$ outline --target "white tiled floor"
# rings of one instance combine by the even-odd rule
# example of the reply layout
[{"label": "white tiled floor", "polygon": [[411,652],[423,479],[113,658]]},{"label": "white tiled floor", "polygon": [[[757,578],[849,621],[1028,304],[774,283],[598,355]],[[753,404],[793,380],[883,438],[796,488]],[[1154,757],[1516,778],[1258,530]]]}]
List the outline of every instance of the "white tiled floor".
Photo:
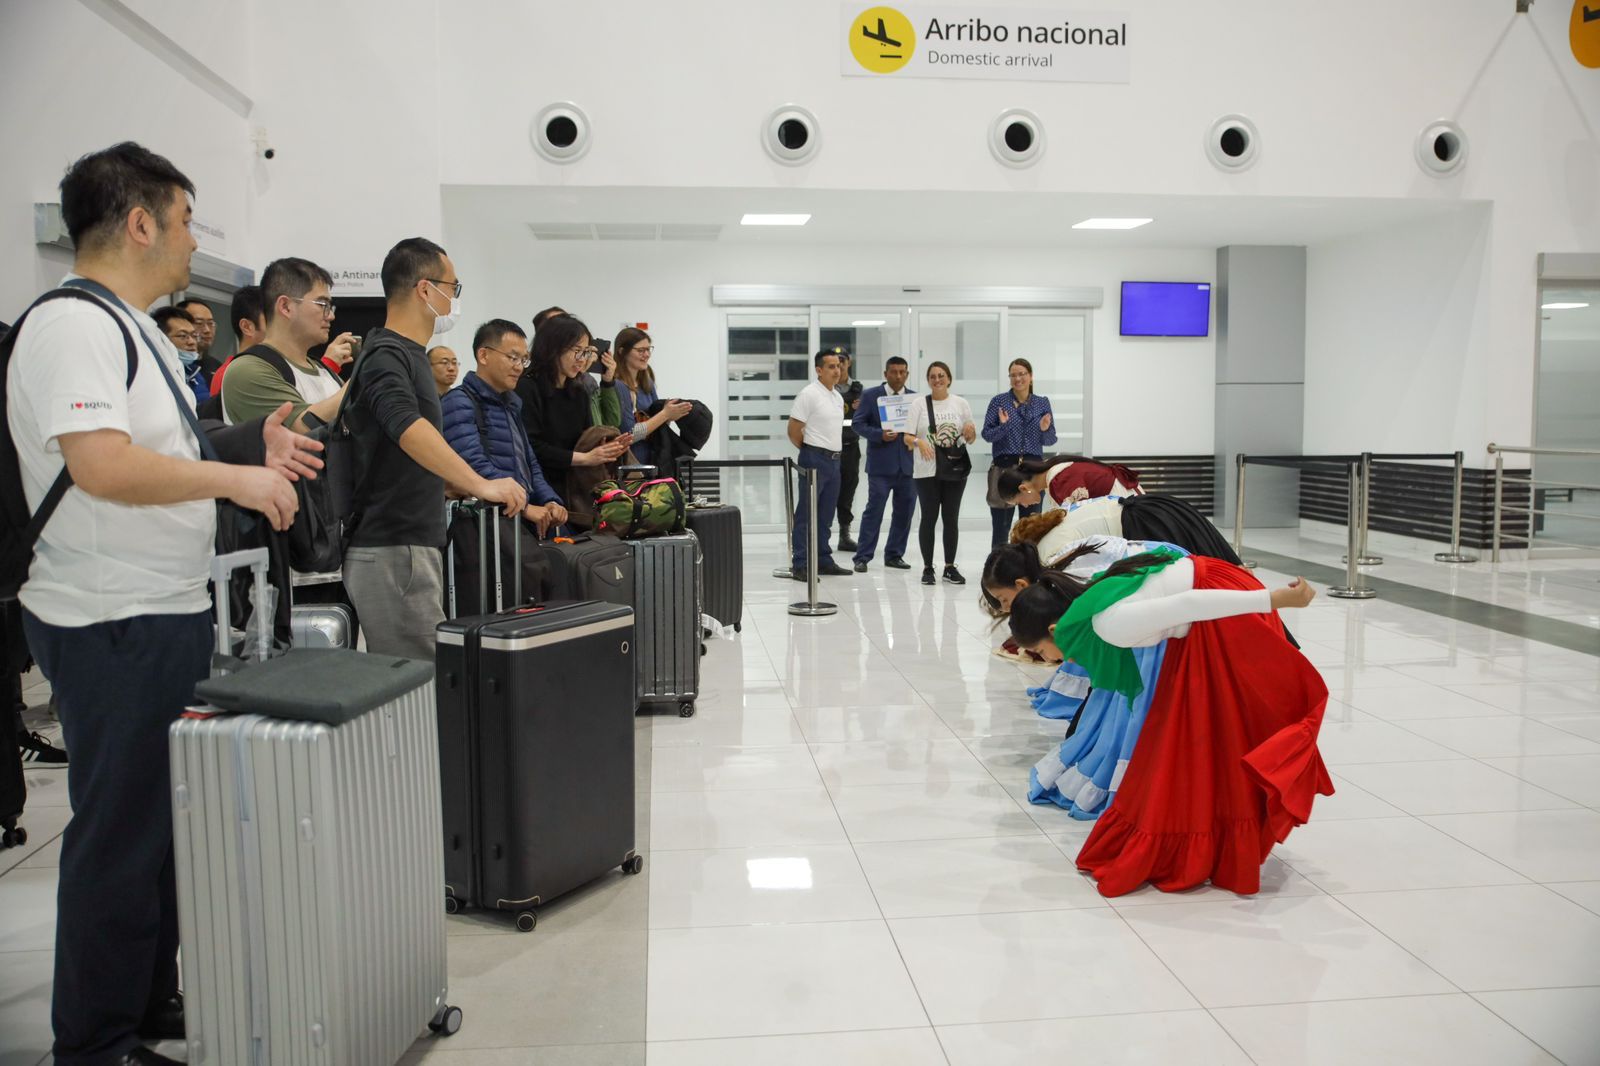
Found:
[{"label": "white tiled floor", "polygon": [[[1025,802],[1027,767],[1065,728],[1032,714],[1022,690],[1048,674],[996,658],[974,587],[920,587],[915,570],[826,579],[821,587],[841,610],[827,619],[794,619],[784,608],[804,587],[764,576],[783,554],[775,537],[749,537],[743,635],[710,645],[697,717],[649,719],[640,731],[646,877],[611,880],[548,912],[526,937],[484,918],[451,920],[452,984],[468,1025],[453,1041],[423,1041],[407,1062],[468,1066],[551,1063],[993,1066],[1071,1059],[1121,1063],[1600,1064],[1600,659],[1377,600],[1359,603],[1322,598],[1289,622],[1332,690],[1322,746],[1338,789],[1267,863],[1257,898],[1206,888],[1173,896],[1148,889],[1108,902],[1072,864],[1090,826]],[[36,1063],[48,1045],[49,925],[65,799],[63,775],[36,773],[28,849],[1,857],[0,932],[0,1066]],[[1591,564],[1576,560],[1449,568],[1428,562],[1434,548],[1374,541],[1389,561],[1377,574],[1567,621],[1593,611]],[[1252,545],[1325,562],[1329,545],[1300,535],[1250,535]],[[967,529],[962,565],[975,580],[986,537]]]}]

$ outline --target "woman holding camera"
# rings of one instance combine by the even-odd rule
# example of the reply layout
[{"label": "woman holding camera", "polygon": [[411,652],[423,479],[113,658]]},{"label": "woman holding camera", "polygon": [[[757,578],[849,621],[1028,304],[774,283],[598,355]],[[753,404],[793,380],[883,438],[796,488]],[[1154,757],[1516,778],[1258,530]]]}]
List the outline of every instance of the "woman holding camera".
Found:
[{"label": "woman holding camera", "polygon": [[949,392],[953,377],[947,364],[937,361],[930,363],[925,376],[930,393],[912,408],[911,426],[901,438],[914,455],[913,475],[921,509],[919,539],[924,565],[921,584],[936,585],[933,561],[935,527],[943,520],[944,581],[959,585],[966,583],[955,564],[959,534],[958,523],[961,500],[972,465],[965,446],[976,439],[977,429],[968,401]]}]

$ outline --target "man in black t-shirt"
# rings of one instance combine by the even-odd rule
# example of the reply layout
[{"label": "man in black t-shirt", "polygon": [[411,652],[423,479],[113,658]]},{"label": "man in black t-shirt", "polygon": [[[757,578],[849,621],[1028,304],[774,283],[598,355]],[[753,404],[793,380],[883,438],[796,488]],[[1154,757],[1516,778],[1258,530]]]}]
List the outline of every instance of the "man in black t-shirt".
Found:
[{"label": "man in black t-shirt", "polygon": [[420,237],[402,240],[386,255],[381,274],[387,305],[386,325],[367,335],[346,400],[347,420],[355,442],[354,525],[343,566],[344,582],[359,615],[370,652],[433,660],[436,625],[443,619],[443,550],[445,543],[444,488],[499,504],[508,515],[518,515],[526,505],[526,491],[513,479],[485,480],[457,455],[443,437],[440,399],[424,347],[429,338],[450,328],[459,316],[460,285],[451,261],[440,246]]}]

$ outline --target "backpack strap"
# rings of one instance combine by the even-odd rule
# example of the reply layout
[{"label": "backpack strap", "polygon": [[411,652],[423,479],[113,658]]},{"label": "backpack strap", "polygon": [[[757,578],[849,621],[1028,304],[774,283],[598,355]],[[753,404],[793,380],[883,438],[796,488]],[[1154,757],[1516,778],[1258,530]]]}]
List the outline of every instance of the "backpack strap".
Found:
[{"label": "backpack strap", "polygon": [[261,343],[252,346],[237,354],[240,356],[251,356],[262,359],[274,367],[284,382],[292,387],[296,385],[295,375],[286,357],[271,346]]},{"label": "backpack strap", "polygon": [[480,397],[476,395],[475,391],[463,385],[461,389],[467,396],[473,408],[474,419],[478,434],[486,459],[493,455],[490,447],[486,413]]},{"label": "backpack strap", "polygon": [[[135,379],[138,365],[137,353],[132,336],[124,320],[101,300],[80,288],[63,287],[51,290],[35,300],[0,341],[0,368],[8,368],[22,326],[31,312],[42,304],[59,299],[74,299],[87,302],[106,311],[117,326],[123,338],[127,363],[125,387],[130,388]],[[63,460],[62,470],[47,491],[37,512],[32,515],[23,534],[25,542],[30,548],[37,543],[44,527],[73,483],[71,475]],[[14,455],[15,446],[7,433],[7,443]],[[0,396],[3,396],[4,383],[0,383]]]}]

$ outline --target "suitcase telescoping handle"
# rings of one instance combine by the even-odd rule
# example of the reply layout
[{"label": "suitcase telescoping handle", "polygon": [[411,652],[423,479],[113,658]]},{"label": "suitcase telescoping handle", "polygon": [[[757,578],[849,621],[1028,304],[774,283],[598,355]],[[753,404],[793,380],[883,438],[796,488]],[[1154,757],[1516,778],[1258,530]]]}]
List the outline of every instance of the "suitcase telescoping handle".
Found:
[{"label": "suitcase telescoping handle", "polygon": [[642,465],[623,465],[618,467],[619,477],[625,480],[631,475],[635,475],[640,479],[648,479],[656,476],[660,469],[654,465]]},{"label": "suitcase telescoping handle", "polygon": [[[501,531],[499,522],[500,506],[477,499],[469,499],[456,502],[456,507],[462,512],[476,514],[478,520],[479,550],[480,590],[486,590],[488,585],[488,552],[489,528],[493,526],[495,613],[505,610]],[[519,606],[522,602],[522,577],[520,533],[521,521],[520,516],[513,520],[513,602]],[[452,618],[457,615],[454,551],[447,551],[449,597],[449,613]],[[485,613],[489,613],[486,592],[481,605]]]},{"label": "suitcase telescoping handle", "polygon": [[268,549],[259,547],[213,557],[211,571],[217,614],[217,653],[224,656],[231,656],[231,575],[237,570],[248,566],[253,572],[254,584],[256,659],[264,662],[270,655],[272,644],[272,618],[267,608],[268,592]]}]

